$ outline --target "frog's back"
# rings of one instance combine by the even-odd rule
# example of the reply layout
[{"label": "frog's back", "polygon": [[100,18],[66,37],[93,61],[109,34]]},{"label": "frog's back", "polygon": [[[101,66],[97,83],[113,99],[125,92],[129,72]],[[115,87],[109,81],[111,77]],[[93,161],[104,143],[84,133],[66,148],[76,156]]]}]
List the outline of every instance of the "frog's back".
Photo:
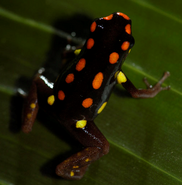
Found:
[{"label": "frog's back", "polygon": [[120,68],[129,50],[134,44],[134,40],[131,34],[131,20],[126,15],[118,13],[114,13],[107,17],[101,18],[96,20],[91,24],[90,31],[90,36],[87,40],[81,52],[70,64],[66,66],[64,70],[60,75],[55,84],[54,90],[57,104],[60,108],[60,112],[70,112],[69,116],[74,117],[80,115],[85,117],[87,120],[92,119],[97,115],[99,109],[108,99],[112,89],[116,82],[114,75]]}]

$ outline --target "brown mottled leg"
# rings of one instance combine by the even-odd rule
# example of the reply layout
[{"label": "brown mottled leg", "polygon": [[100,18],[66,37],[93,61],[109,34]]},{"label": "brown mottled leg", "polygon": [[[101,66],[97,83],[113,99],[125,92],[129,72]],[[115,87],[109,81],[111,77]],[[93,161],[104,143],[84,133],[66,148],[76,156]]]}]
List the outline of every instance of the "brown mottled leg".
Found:
[{"label": "brown mottled leg", "polygon": [[[27,133],[31,131],[39,109],[39,103],[43,106],[45,110],[52,106],[50,106],[48,103],[48,98],[53,92],[52,88],[51,87],[52,84],[46,78],[46,77],[38,73],[35,77],[33,81],[29,92],[27,96],[24,101],[23,111],[22,118],[22,128],[23,132]],[[42,94],[39,96],[37,95]]]},{"label": "brown mottled leg", "polygon": [[93,121],[88,121],[86,126],[83,128],[77,128],[76,129],[75,124],[71,123],[72,126],[69,128],[67,127],[68,129],[75,137],[85,148],[85,149],[73,155],[61,163],[57,166],[56,171],[57,175],[61,176],[64,178],[74,180],[81,179],[83,176],[88,166],[94,161],[98,159],[102,156],[108,153],[109,149],[109,143],[96,126]]},{"label": "brown mottled leg", "polygon": [[22,128],[23,132],[27,133],[31,131],[32,129],[33,124],[36,118],[39,107],[38,103],[37,94],[37,87],[35,81],[33,81],[33,82],[28,95],[25,99],[24,103],[22,119]]}]

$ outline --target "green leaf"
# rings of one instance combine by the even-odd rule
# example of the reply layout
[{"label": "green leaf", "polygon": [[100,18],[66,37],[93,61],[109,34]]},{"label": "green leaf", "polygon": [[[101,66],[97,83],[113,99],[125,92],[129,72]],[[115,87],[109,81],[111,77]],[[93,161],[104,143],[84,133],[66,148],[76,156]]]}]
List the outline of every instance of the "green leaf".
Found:
[{"label": "green leaf", "polygon": [[[136,184],[144,185],[165,184],[175,185],[182,184],[182,160],[181,156],[182,142],[182,88],[181,65],[182,15],[181,10],[182,2],[178,0],[170,2],[159,0],[115,0],[85,1],[79,0],[75,1],[39,0],[15,1],[1,0],[0,15],[1,34],[0,43],[0,97],[1,102],[0,109],[0,165],[0,184],[4,185],[11,184],[25,185],[48,184],[88,184],[102,184],[106,185],[115,184],[131,185]],[[90,166],[83,179],[79,181],[69,181],[56,177],[54,170],[56,165],[76,151],[78,146],[70,135],[54,119],[44,119],[44,114],[40,114],[31,133],[26,135],[19,130],[21,119],[21,113],[22,99],[16,96],[17,88],[25,87],[27,78],[31,79],[36,71],[43,65],[49,56],[50,48],[54,38],[60,38],[63,43],[73,30],[66,32],[64,26],[58,25],[59,29],[54,27],[55,22],[60,20],[67,24],[71,29],[76,28],[69,22],[70,18],[76,19],[78,14],[82,14],[91,18],[106,16],[117,11],[123,12],[132,19],[132,33],[135,39],[135,44],[123,67],[124,72],[137,87],[145,88],[142,79],[145,75],[151,83],[156,83],[161,77],[163,72],[169,70],[172,75],[165,81],[165,85],[171,85],[171,90],[162,92],[152,99],[134,99],[126,95],[125,90],[118,85],[112,94],[107,106],[95,121],[97,125],[110,143],[110,152]],[[90,22],[83,24],[80,19],[81,27],[77,25],[80,29],[77,34],[79,38],[86,35]],[[19,84],[23,78],[24,83]],[[75,40],[76,44],[81,40]]]}]

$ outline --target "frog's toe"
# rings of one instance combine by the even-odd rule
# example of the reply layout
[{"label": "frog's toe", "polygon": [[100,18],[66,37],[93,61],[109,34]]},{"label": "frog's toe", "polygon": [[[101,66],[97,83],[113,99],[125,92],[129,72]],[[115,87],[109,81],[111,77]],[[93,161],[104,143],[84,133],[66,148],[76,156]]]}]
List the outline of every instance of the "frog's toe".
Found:
[{"label": "frog's toe", "polygon": [[88,166],[81,167],[77,166],[72,166],[74,167],[65,169],[63,165],[62,166],[61,164],[57,166],[56,170],[56,174],[59,176],[63,177],[65,179],[74,180],[78,180],[82,178],[85,173],[86,169],[87,171]]}]

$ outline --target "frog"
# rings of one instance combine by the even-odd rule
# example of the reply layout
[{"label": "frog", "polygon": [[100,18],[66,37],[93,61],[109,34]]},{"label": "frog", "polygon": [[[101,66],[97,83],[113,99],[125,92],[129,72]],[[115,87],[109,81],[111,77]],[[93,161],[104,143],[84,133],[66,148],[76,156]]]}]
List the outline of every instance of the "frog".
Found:
[{"label": "frog", "polygon": [[91,23],[89,30],[90,34],[82,48],[75,51],[75,56],[73,60],[64,66],[60,73],[54,82],[48,79],[44,74],[44,68],[41,68],[34,77],[28,94],[25,99],[23,109],[22,128],[23,132],[28,133],[31,131],[37,115],[39,108],[43,109],[48,114],[49,114],[58,120],[83,147],[81,151],[77,152],[58,164],[55,171],[57,175],[69,180],[78,180],[82,178],[90,164],[109,152],[109,143],[105,137],[97,127],[94,122],[94,120],[103,110],[106,106],[112,91],[116,84],[123,86],[133,98],[153,98],[161,91],[170,89],[170,86],[161,87],[163,83],[170,74],[168,71],[164,73],[163,77],[157,82],[155,86],[151,86],[146,78],[144,81],[147,87],[146,89],[137,89],[124,73],[121,68],[125,59],[130,52],[135,42],[131,29],[131,19],[125,14],[118,11],[107,16],[96,19]]}]

